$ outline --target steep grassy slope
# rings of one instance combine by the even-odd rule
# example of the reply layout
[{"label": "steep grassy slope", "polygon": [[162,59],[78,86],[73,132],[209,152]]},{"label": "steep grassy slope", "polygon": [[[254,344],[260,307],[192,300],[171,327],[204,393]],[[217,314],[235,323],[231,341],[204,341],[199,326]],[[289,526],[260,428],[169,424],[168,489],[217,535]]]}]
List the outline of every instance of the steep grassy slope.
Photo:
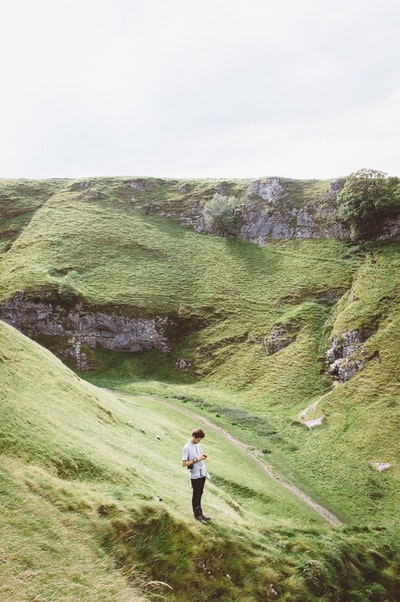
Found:
[{"label": "steep grassy slope", "polygon": [[[319,517],[265,475],[249,455],[208,425],[206,441],[213,478],[204,497],[208,508],[213,510],[213,523],[206,528],[193,523],[189,513],[190,497],[186,473],[179,463],[180,449],[193,424],[194,414],[162,400],[146,396],[120,395],[93,387],[79,379],[48,352],[7,325],[0,323],[1,431],[1,489],[0,533],[1,537],[0,600],[26,600],[39,599],[115,601],[157,599],[186,600],[196,594],[198,600],[301,600],[373,600],[377,593],[393,601],[398,581],[395,571],[397,552],[390,532],[331,531]],[[195,418],[202,425],[201,415]]]},{"label": "steep grassy slope", "polygon": [[[321,326],[330,315],[330,302],[349,288],[356,264],[345,244],[333,241],[288,242],[265,248],[241,241],[201,235],[180,227],[170,220],[145,214],[128,200],[110,192],[93,193],[92,189],[73,191],[70,186],[52,197],[40,207],[3,258],[1,266],[0,293],[3,299],[21,291],[70,303],[73,296],[97,307],[113,309],[132,315],[170,315],[179,319],[178,339],[189,332],[181,346],[174,349],[174,358],[184,355],[192,362],[194,377],[213,376],[236,388],[247,386],[265,391],[265,350],[262,341],[275,325],[288,324],[297,336],[307,339],[310,331],[313,339],[304,351],[306,362],[319,344]],[[243,369],[237,373],[228,368],[230,379],[217,370],[239,351],[244,357]],[[309,386],[318,391],[323,380],[315,374]],[[295,377],[302,368],[303,358],[299,357],[294,368]],[[275,395],[280,386],[278,381],[270,392]]]},{"label": "steep grassy slope", "polygon": [[0,253],[6,252],[20,233],[23,228],[27,225],[37,209],[45,203],[47,199],[55,193],[58,189],[65,188],[66,183],[62,180],[51,180],[38,182],[27,180],[6,180],[2,179],[0,182]]},{"label": "steep grassy slope", "polygon": [[[374,243],[358,249],[336,240],[281,240],[264,247],[242,241],[201,234],[179,225],[179,214],[195,200],[203,202],[214,195],[217,184],[212,181],[189,182],[115,179],[96,180],[90,185],[65,181],[4,183],[5,191],[0,200],[3,214],[0,277],[0,301],[19,293],[71,306],[78,302],[97,310],[136,316],[170,316],[175,322],[170,353],[154,351],[131,354],[89,349],[96,371],[80,375],[96,383],[126,392],[117,397],[86,386],[69,372],[68,384],[58,381],[59,365],[23,367],[31,383],[42,370],[44,384],[38,389],[36,414],[44,421],[48,412],[38,400],[54,379],[52,424],[53,440],[48,437],[48,427],[33,425],[36,444],[30,444],[31,425],[24,418],[32,401],[26,379],[20,377],[22,364],[4,351],[6,363],[13,368],[3,395],[5,423],[2,436],[5,449],[51,473],[53,479],[87,479],[92,475],[110,484],[111,498],[119,497],[114,488],[139,476],[134,466],[127,468],[125,452],[137,453],[141,464],[158,465],[158,439],[143,456],[143,434],[124,427],[133,414],[150,414],[157,432],[176,432],[169,442],[175,450],[192,424],[185,411],[200,413],[261,452],[270,463],[353,528],[366,530],[365,541],[356,540],[362,557],[366,541],[375,542],[374,529],[381,529],[391,553],[397,551],[398,503],[400,472],[398,461],[400,300],[399,264],[400,251],[398,243]],[[210,441],[218,472],[208,491],[222,523],[233,521],[250,532],[269,515],[267,529],[294,529],[292,518],[300,516],[307,526],[312,517],[268,491],[253,492],[260,475],[243,466],[240,471],[249,481],[236,483],[234,470],[238,457],[233,460],[224,440]],[[334,388],[325,368],[330,336],[359,330],[370,334],[358,353],[366,366],[351,379]],[[286,182],[293,206],[325,202],[322,184]],[[181,495],[170,494],[168,529],[184,530],[175,513],[187,512],[187,503],[176,502],[187,495],[183,487]],[[146,468],[146,483],[136,479],[138,504],[152,504],[156,491],[148,492],[147,483],[157,480]],[[227,193],[245,194],[250,182],[240,181],[224,184]],[[140,515],[150,532],[154,515],[167,520],[156,506]],[[376,593],[374,588],[361,599],[353,592],[347,600],[390,599],[390,593]],[[325,417],[321,426],[308,430],[300,414],[310,407],[306,418]],[[121,556],[135,563],[134,551],[127,551],[121,526]],[[25,396],[26,408],[9,405],[15,392]],[[319,583],[324,581],[322,565],[308,570]],[[309,536],[296,534],[306,546],[314,547],[316,532]],[[75,414],[80,416],[81,398],[86,400],[77,440]],[[378,473],[372,466],[373,462],[390,463],[390,469]],[[289,550],[288,536],[269,532]],[[97,487],[90,480],[90,494],[101,505]],[[54,350],[61,342],[48,338],[41,341]],[[352,564],[363,567],[371,561],[366,556]],[[168,405],[154,401],[149,395],[169,400]],[[288,345],[273,349],[276,338]],[[288,590],[288,575],[278,574]],[[114,444],[103,446],[112,431]],[[330,554],[318,540],[321,555]],[[121,450],[117,445],[124,424]],[[136,442],[131,449],[124,436]],[[277,554],[280,562],[287,562],[286,556]],[[167,471],[177,470],[171,461]],[[21,433],[15,438],[14,423]],[[256,545],[264,549],[263,537]]]},{"label": "steep grassy slope", "polygon": [[[369,516],[382,525],[387,521],[398,524],[397,500],[400,487],[399,444],[400,424],[400,373],[399,366],[400,314],[399,294],[400,288],[399,264],[400,260],[400,249],[398,245],[392,244],[375,250],[373,261],[369,259],[360,267],[348,297],[339,304],[333,332],[363,327],[373,332],[363,347],[363,357],[370,358],[363,370],[348,382],[340,385],[329,395],[322,400],[318,411],[327,417],[326,427],[320,432],[312,434],[313,445],[299,455],[298,462],[309,461],[321,469],[321,481],[327,483],[337,501],[335,505],[341,504],[340,497],[346,494],[346,503],[353,521],[360,521],[361,517]],[[387,472],[378,474],[370,467],[373,462],[390,463],[391,467]]]},{"label": "steep grassy slope", "polygon": [[[194,397],[212,403],[216,413],[239,426],[245,421],[247,437],[256,436],[257,447],[271,452],[271,460],[305,485],[325,504],[351,521],[376,517],[376,504],[369,501],[383,482],[390,481],[380,500],[382,520],[393,520],[398,475],[395,463],[389,476],[370,473],[368,460],[390,457],[396,437],[398,336],[398,248],[394,243],[365,252],[334,240],[276,241],[265,248],[238,240],[201,235],[157,214],[169,212],[177,216],[191,201],[210,198],[218,185],[212,181],[123,180],[118,178],[81,182],[61,181],[4,183],[3,210],[8,220],[11,211],[24,217],[23,227],[15,227],[12,246],[1,256],[0,293],[3,299],[20,292],[66,304],[78,301],[98,309],[142,316],[172,316],[178,326],[171,335],[174,342],[170,353],[152,352],[130,355],[91,351],[97,367],[96,381],[120,385],[145,379],[197,384],[183,392],[178,389],[172,395]],[[366,327],[374,334],[368,339],[368,357],[375,358],[353,382],[340,385],[317,410],[330,418],[322,429],[310,433],[297,423],[297,415],[332,386],[324,371],[329,334]],[[323,187],[318,183],[300,183],[286,182],[293,207],[320,201]],[[282,328],[292,342],[275,353],[266,352],[268,337]],[[340,441],[342,478],[338,479],[331,460],[319,461],[332,453],[332,441]],[[248,181],[224,183],[229,193],[245,194]],[[371,422],[371,405],[365,401],[376,390],[376,419]],[[232,409],[245,410],[245,417],[229,419]],[[365,381],[368,394],[360,404],[358,396]],[[182,358],[189,370],[181,371],[175,366]],[[57,350],[57,340],[42,340]],[[357,449],[351,444],[356,438],[363,441]],[[350,435],[343,439],[341,432],[350,430]],[[377,429],[386,433],[376,438]],[[357,410],[357,419],[348,423]],[[360,507],[359,491],[364,500]]]},{"label": "steep grassy slope", "polygon": [[[61,478],[72,479],[77,476],[90,480],[104,480],[125,485],[133,482],[138,498],[150,500],[161,490],[166,493],[162,497],[182,513],[187,506],[185,491],[188,473],[183,474],[180,464],[180,452],[192,428],[191,416],[187,417],[174,405],[144,397],[119,397],[82,381],[51,354],[4,323],[0,323],[2,347],[1,362],[2,392],[1,452],[41,466]],[[240,484],[251,493],[264,499],[265,510],[270,502],[270,520],[274,514],[283,519],[285,514],[272,509],[279,503],[283,507],[287,504],[286,495],[274,482],[267,482],[264,490],[251,489],[251,484],[267,480],[260,477],[262,473],[254,462],[248,464],[237,449],[215,433],[206,440],[211,455],[220,455],[214,462],[214,473],[220,472],[234,490]],[[218,502],[212,501],[214,507],[221,506],[231,519],[230,497]],[[235,476],[237,466],[243,463],[243,473]],[[223,460],[227,457],[232,458],[232,465],[226,467]],[[171,479],[177,482],[176,491],[170,491]],[[286,518],[297,512],[291,507],[286,514]],[[238,522],[243,513],[237,502]],[[269,502],[266,492],[277,497]],[[298,505],[306,520],[308,512]],[[221,489],[216,494],[223,497]]]}]

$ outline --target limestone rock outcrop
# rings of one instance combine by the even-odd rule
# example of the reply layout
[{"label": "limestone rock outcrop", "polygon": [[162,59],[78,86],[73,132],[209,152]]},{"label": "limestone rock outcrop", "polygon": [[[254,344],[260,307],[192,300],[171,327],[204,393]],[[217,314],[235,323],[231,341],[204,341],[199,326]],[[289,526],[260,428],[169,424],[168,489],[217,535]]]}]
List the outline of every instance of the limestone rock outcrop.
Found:
[{"label": "limestone rock outcrop", "polygon": [[267,355],[272,355],[276,353],[282,349],[286,347],[296,339],[294,327],[289,328],[288,326],[276,326],[269,334],[268,336],[264,338],[264,347]]},{"label": "limestone rock outcrop", "polygon": [[26,298],[21,294],[11,299],[6,300],[0,308],[0,318],[33,339],[44,335],[50,337],[63,337],[63,354],[72,357],[80,368],[84,369],[87,362],[81,351],[82,344],[93,349],[97,347],[116,351],[131,352],[155,349],[166,352],[171,348],[166,332],[169,322],[169,317],[156,316],[151,318],[133,317],[86,308],[80,303],[71,307],[67,307],[42,300],[33,300]]},{"label": "limestone rock outcrop", "polygon": [[332,238],[347,239],[349,235],[348,229],[337,221],[335,203],[338,192],[342,186],[331,186],[328,193],[332,203],[321,206],[303,204],[296,207],[288,192],[282,187],[278,178],[269,178],[252,182],[248,193],[241,206],[242,223],[239,233],[239,237],[259,244],[266,244],[268,239],[287,239]]},{"label": "limestone rock outcrop", "polygon": [[364,367],[366,360],[366,355],[363,344],[372,334],[368,329],[360,329],[359,330],[347,331],[343,332],[338,336],[332,336],[330,339],[331,348],[327,351],[327,358],[329,365],[329,373],[340,381],[345,382],[351,378]]},{"label": "limestone rock outcrop", "polygon": [[[291,191],[280,178],[273,177],[251,181],[246,192],[238,199],[240,207],[236,237],[262,245],[273,239],[334,238],[348,240],[351,233],[346,226],[338,221],[336,199],[346,180],[340,179],[331,182],[323,194],[324,200],[319,203],[311,201],[307,202],[307,198],[295,199],[296,192]],[[172,219],[200,233],[211,233],[204,220],[204,199],[197,195],[191,195],[186,185],[180,185],[178,192],[185,197],[180,204],[155,202],[149,195],[150,203],[144,196],[139,200],[132,193],[132,189],[136,191],[150,193],[146,188],[152,185],[144,180],[127,181],[125,191],[137,209]],[[209,192],[209,196],[213,192],[227,195],[236,194],[231,189],[231,183],[223,181],[215,185]]]}]

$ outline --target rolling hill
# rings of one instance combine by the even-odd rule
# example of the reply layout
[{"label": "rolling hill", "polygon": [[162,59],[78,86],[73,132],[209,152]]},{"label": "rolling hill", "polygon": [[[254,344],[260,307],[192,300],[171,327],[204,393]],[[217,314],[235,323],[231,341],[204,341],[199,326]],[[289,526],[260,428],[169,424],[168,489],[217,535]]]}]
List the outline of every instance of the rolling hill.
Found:
[{"label": "rolling hill", "polygon": [[[1,241],[0,300],[2,409],[1,442],[4,485],[3,529],[13,520],[13,528],[4,540],[3,600],[65,595],[65,600],[102,600],[126,600],[135,588],[135,599],[151,599],[158,595],[181,601],[201,585],[206,600],[394,600],[397,583],[399,466],[398,461],[399,402],[399,247],[395,238],[358,245],[350,244],[334,217],[333,182],[175,181],[149,179],[96,179],[86,180],[0,181]],[[207,491],[217,518],[209,543],[188,517],[187,478],[179,464],[180,450],[195,421],[209,427],[210,471],[214,473]],[[213,235],[201,222],[201,209],[217,190],[239,197],[245,216],[240,236],[225,238]],[[333,530],[318,514],[264,471],[266,465],[342,520],[343,527]],[[272,215],[275,230],[286,217],[289,238],[262,235],[260,215]],[[16,570],[11,561],[32,537],[33,551],[23,554]],[[65,544],[69,547],[72,561],[65,566]],[[79,566],[86,549],[89,554],[85,570]],[[46,571],[38,568],[44,548]],[[75,530],[85,534],[76,542]]]}]

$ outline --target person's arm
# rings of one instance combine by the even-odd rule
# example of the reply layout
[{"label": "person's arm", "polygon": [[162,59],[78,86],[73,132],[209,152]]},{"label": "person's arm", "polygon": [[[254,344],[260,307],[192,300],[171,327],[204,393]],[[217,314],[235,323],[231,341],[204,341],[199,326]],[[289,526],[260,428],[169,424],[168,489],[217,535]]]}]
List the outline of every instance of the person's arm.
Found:
[{"label": "person's arm", "polygon": [[182,460],[182,466],[190,467],[194,465],[198,460],[196,457],[194,460]]},{"label": "person's arm", "polygon": [[182,466],[192,466],[197,462],[205,460],[207,458],[207,454],[205,454],[203,453],[202,455],[192,460],[182,460]]}]

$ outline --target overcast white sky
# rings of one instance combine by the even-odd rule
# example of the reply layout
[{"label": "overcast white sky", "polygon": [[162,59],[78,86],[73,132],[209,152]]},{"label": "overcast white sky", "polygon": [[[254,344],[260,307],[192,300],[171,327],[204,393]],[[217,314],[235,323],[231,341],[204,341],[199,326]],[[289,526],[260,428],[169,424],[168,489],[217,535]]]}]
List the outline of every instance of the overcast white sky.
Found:
[{"label": "overcast white sky", "polygon": [[392,0],[127,0],[3,0],[0,5],[0,50],[1,72],[0,115],[0,177],[27,178],[111,176],[207,177],[228,178],[279,176],[293,178],[335,178],[368,166],[400,177],[400,1]]}]

